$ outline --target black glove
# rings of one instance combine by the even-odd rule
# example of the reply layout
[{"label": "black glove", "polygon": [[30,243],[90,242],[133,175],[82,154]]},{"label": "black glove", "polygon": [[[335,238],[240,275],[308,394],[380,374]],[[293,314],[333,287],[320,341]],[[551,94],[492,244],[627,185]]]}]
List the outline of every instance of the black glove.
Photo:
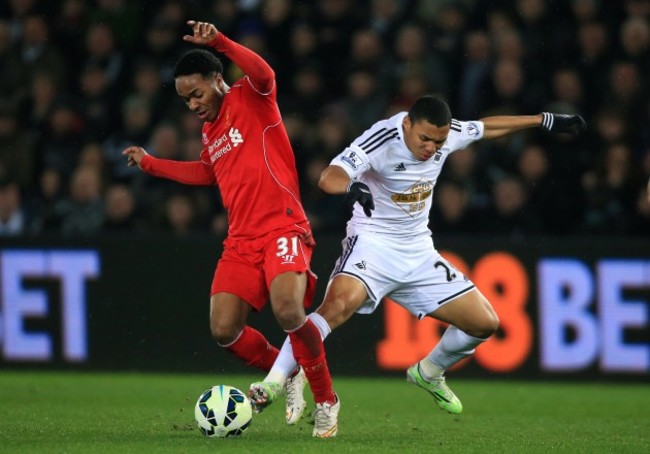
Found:
[{"label": "black glove", "polygon": [[578,115],[556,114],[554,113],[542,112],[543,117],[542,122],[542,128],[555,133],[565,133],[573,135],[578,135],[586,130],[586,122],[582,116]]},{"label": "black glove", "polygon": [[353,182],[348,187],[345,200],[349,209],[351,212],[356,201],[362,206],[366,216],[371,217],[371,212],[375,207],[372,194],[366,184],[359,182]]}]

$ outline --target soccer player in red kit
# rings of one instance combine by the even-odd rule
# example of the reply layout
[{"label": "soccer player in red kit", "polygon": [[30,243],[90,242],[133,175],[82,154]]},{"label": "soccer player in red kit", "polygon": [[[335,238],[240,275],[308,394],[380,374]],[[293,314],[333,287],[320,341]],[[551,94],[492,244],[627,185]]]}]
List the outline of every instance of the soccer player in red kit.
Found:
[{"label": "soccer player in red kit", "polygon": [[[278,355],[278,349],[270,344],[261,333],[246,324],[251,309],[260,311],[269,299],[278,324],[289,334],[296,360],[306,375],[316,402],[316,411],[325,416],[326,424],[314,428],[313,436],[326,438],[336,435],[340,402],[334,391],[319,330],[305,312],[304,306],[310,302],[315,288],[315,277],[309,268],[314,243],[309,224],[301,204],[294,156],[276,100],[277,90],[274,71],[259,55],[229,39],[209,23],[189,21],[194,34],[184,36],[184,40],[197,45],[208,46],[230,58],[246,75],[229,87],[224,80],[222,63],[212,52],[197,49],[187,52],[177,63],[174,76],[176,89],[189,108],[205,122],[202,131],[203,150],[198,161],[182,162],[155,158],[139,147],[130,147],[123,151],[130,165],[137,165],[147,174],[191,185],[218,185],[228,216],[228,235],[212,281],[210,304],[210,327],[212,335],[219,344],[249,364],[268,372]],[[294,374],[293,390],[287,387],[287,423],[295,423],[304,409],[302,370]]]}]

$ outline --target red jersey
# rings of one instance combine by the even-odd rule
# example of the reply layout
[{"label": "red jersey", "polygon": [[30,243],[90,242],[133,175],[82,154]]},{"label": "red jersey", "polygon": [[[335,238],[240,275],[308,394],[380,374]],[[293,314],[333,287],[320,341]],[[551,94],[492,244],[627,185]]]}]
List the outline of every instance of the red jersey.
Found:
[{"label": "red jersey", "polygon": [[215,49],[229,57],[247,75],[234,83],[224,97],[218,117],[212,122],[205,122],[202,131],[203,148],[200,161],[182,162],[158,159],[147,155],[141,162],[142,169],[149,174],[175,180],[185,184],[206,185],[218,185],[228,216],[229,229],[228,236],[232,239],[246,239],[258,237],[280,228],[308,222],[300,201],[298,180],[293,151],[282,121],[276,98],[277,91],[274,72],[264,60],[252,51],[236,43],[219,33],[217,37],[211,44]]}]

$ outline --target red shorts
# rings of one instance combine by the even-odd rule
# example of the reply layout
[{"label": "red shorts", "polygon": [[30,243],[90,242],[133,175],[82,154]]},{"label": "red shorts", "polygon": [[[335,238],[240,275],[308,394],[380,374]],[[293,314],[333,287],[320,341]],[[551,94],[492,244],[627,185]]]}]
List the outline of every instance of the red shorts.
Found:
[{"label": "red shorts", "polygon": [[227,239],[224,243],[224,251],[217,265],[211,287],[211,295],[221,292],[237,295],[258,311],[264,307],[269,298],[269,290],[271,283],[276,276],[289,271],[293,272],[306,273],[308,281],[304,299],[305,308],[310,305],[315,293],[316,283],[316,276],[310,269],[310,262],[313,250],[313,240],[305,240],[305,230],[300,230],[292,227],[285,230],[276,230],[263,237],[252,240],[235,240]]}]

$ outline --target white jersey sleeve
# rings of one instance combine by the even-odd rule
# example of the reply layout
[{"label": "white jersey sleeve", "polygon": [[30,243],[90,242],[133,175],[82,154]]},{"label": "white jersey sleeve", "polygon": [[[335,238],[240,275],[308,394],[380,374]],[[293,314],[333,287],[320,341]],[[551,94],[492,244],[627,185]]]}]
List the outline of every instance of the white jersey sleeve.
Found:
[{"label": "white jersey sleeve", "polygon": [[468,121],[468,122],[452,119],[450,131],[446,142],[444,146],[449,148],[449,153],[466,148],[469,144],[482,138],[484,133],[484,124],[480,121]]},{"label": "white jersey sleeve", "polygon": [[356,179],[356,177],[367,170],[371,167],[370,160],[363,150],[353,145],[351,145],[333,159],[330,164],[339,166],[343,168],[351,179]]},{"label": "white jersey sleeve", "polygon": [[361,174],[371,169],[376,166],[377,157],[381,154],[383,147],[400,136],[394,121],[387,120],[383,120],[376,123],[356,139],[340,154],[333,159],[330,164],[342,167],[351,178],[355,179]]}]

